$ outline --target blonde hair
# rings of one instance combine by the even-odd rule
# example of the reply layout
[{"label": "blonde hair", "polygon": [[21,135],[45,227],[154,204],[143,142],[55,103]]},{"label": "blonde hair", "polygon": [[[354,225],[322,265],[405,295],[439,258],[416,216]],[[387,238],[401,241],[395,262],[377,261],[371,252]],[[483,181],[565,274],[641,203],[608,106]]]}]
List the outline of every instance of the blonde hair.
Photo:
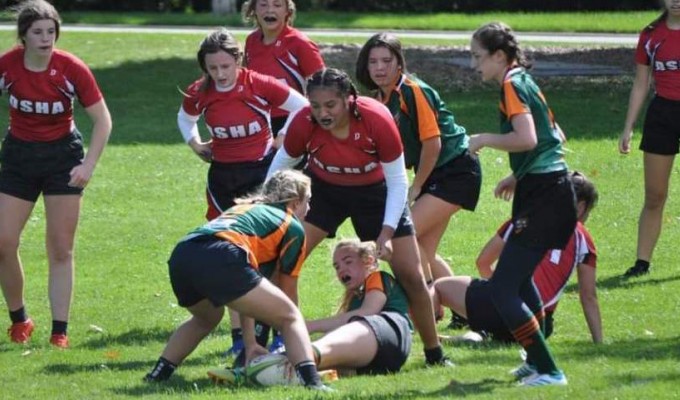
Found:
[{"label": "blonde hair", "polygon": [[311,179],[300,171],[288,169],[275,172],[262,186],[259,191],[252,195],[241,198],[235,199],[235,204],[244,204],[261,203],[274,204],[287,203],[291,201],[304,199],[311,196]]},{"label": "blonde hair", "polygon": [[[255,12],[256,6],[258,0],[249,0],[244,2],[241,8],[242,19],[246,23],[251,23],[253,26],[260,27]],[[288,15],[286,19],[286,24],[291,27],[295,18],[296,12],[296,8],[295,3],[291,0],[285,0],[288,12]]]},{"label": "blonde hair", "polygon": [[[372,241],[361,242],[359,239],[354,238],[350,239],[343,239],[337,242],[333,250],[333,254],[346,247],[356,253],[364,264],[370,264],[368,268],[369,273],[371,273],[378,270],[379,268],[376,243]],[[346,289],[344,293],[338,309],[338,313],[346,312],[350,304],[351,300],[356,293],[352,290]],[[372,263],[369,261],[372,256]]]}]

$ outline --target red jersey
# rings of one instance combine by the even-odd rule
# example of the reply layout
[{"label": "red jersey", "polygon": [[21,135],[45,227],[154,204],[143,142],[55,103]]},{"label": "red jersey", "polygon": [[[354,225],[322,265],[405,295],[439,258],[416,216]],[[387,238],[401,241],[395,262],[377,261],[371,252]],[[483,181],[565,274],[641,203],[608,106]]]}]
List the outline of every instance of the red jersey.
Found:
[{"label": "red jersey", "polygon": [[309,154],[308,168],[313,175],[327,183],[343,186],[360,186],[377,183],[385,180],[380,162],[392,162],[404,152],[398,130],[390,111],[381,103],[371,98],[361,96],[356,99],[360,120],[350,116],[349,136],[345,139],[339,139],[313,121],[310,106],[306,106],[294,115],[284,139],[285,150],[291,157],[299,157],[306,153]]},{"label": "red jersey", "polygon": [[51,141],[64,137],[75,129],[73,114],[73,101],[76,97],[81,105],[86,108],[102,100],[102,94],[91,71],[80,59],[69,53],[54,49],[46,70],[38,72],[27,70],[24,65],[24,48],[19,46],[0,56],[0,90],[9,94],[9,130],[13,136],[21,140],[35,142]]},{"label": "red jersey", "polygon": [[680,30],[669,30],[665,20],[659,22],[654,29],[643,30],[640,34],[635,56],[636,63],[652,67],[652,75],[654,79],[656,93],[661,97],[671,100],[680,100]]},{"label": "red jersey", "polygon": [[[316,44],[298,30],[286,25],[274,43],[267,45],[262,42],[263,34],[259,28],[247,36],[245,47],[245,65],[248,69],[274,77],[300,93],[304,93],[305,79],[324,67],[324,63]],[[288,114],[285,110],[277,109],[273,111],[273,117],[280,117]]]},{"label": "red jersey", "polygon": [[[557,249],[549,250],[544,257],[534,273],[533,279],[544,305],[545,311],[552,312],[556,309],[558,301],[574,270],[580,264],[586,264],[596,269],[597,254],[595,246],[591,236],[582,223],[578,222],[576,228],[564,250]],[[499,236],[506,240],[513,228],[512,222],[508,221],[497,232]]]},{"label": "red jersey", "polygon": [[213,83],[203,90],[204,78],[197,80],[187,88],[182,107],[187,114],[194,116],[202,115],[212,138],[212,150],[213,160],[226,163],[245,162],[253,162],[261,159],[273,151],[273,136],[270,128],[271,110],[283,104],[289,96],[289,88],[271,77],[241,68],[238,73],[235,85],[231,90],[224,92],[218,91]]}]

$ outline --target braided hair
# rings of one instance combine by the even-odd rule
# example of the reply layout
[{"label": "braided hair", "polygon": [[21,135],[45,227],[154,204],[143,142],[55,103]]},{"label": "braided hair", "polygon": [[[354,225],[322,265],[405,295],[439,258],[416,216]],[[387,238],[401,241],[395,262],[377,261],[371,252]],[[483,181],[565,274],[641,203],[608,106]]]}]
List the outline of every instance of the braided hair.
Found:
[{"label": "braided hair", "polygon": [[520,47],[519,42],[515,34],[509,26],[502,22],[491,22],[482,26],[475,31],[472,37],[476,41],[491,54],[499,50],[506,54],[508,62],[512,64],[513,62],[518,64],[526,69],[530,69],[532,65],[526,58],[524,53]]},{"label": "braided hair", "polygon": [[315,90],[320,88],[327,89],[335,89],[341,98],[351,97],[349,107],[351,115],[359,121],[361,118],[357,104],[358,91],[347,73],[341,70],[334,68],[325,68],[318,71],[308,78],[306,86],[308,96]]},{"label": "braided hair", "polygon": [[257,203],[274,204],[281,204],[296,200],[303,200],[311,195],[311,180],[308,176],[301,172],[296,170],[279,170],[272,175],[262,186],[256,193],[242,198],[235,199],[235,204],[253,204]]}]

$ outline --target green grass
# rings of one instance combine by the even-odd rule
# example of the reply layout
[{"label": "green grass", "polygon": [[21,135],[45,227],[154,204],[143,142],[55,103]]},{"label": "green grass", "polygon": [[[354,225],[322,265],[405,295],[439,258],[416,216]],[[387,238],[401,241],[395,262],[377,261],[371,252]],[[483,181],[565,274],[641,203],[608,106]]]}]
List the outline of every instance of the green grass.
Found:
[{"label": "green grass", "polygon": [[[0,398],[54,398],[63,399],[124,398],[202,399],[230,397],[248,399],[313,398],[302,389],[234,389],[212,386],[204,372],[224,362],[219,355],[229,344],[226,322],[190,356],[167,385],[146,385],[140,380],[158,356],[170,334],[188,313],[177,307],[168,280],[165,262],[178,237],[203,221],[206,168],[182,142],[174,121],[182,97],[177,90],[196,77],[195,46],[201,35],[86,34],[69,32],[59,41],[62,48],[73,51],[92,65],[113,114],[115,131],[86,194],[78,236],[76,289],[70,328],[72,348],[65,352],[52,349],[47,343],[49,330],[43,208],[38,205],[24,232],[21,251],[26,273],[26,304],[38,327],[29,346],[18,347],[0,337]],[[403,372],[395,376],[342,379],[333,385],[339,393],[333,399],[422,399],[442,397],[484,399],[515,398],[610,399],[669,398],[677,395],[680,324],[673,311],[680,302],[680,268],[675,247],[680,233],[679,168],[674,168],[665,221],[651,276],[625,283],[617,278],[633,261],[637,216],[643,199],[641,152],[624,157],[616,152],[616,139],[623,122],[630,83],[549,80],[544,82],[545,93],[569,139],[568,164],[590,175],[600,190],[600,201],[588,224],[598,246],[598,284],[606,344],[599,346],[591,344],[574,285],[569,286],[556,316],[556,333],[549,343],[570,380],[568,388],[516,389],[505,373],[519,362],[518,348],[488,344],[476,347],[449,347],[445,350],[459,365],[454,369],[425,369],[419,339]],[[481,155],[484,171],[483,195],[476,213],[463,212],[453,218],[440,250],[459,274],[474,274],[473,261],[480,248],[510,212],[509,204],[492,198],[492,187],[508,170],[506,154],[485,150]],[[341,290],[333,275],[328,242],[317,249],[304,268],[299,288],[303,314],[312,318],[326,315],[334,309]],[[484,86],[475,90],[443,93],[458,118],[472,133],[497,130],[497,87]],[[14,40],[11,32],[0,32],[0,48],[7,48]],[[81,111],[76,117],[83,132],[90,131]],[[0,120],[7,121],[6,107],[1,108]],[[342,236],[352,236],[351,228],[343,227]]]},{"label": "green grass", "polygon": [[[462,13],[443,13],[421,14],[323,12],[299,12],[295,21],[295,27],[302,28],[389,30],[397,29],[410,30],[473,30],[487,22],[497,20],[504,21],[518,31],[557,32],[603,32],[636,33],[660,14],[657,10],[642,11],[571,12],[553,13],[543,13],[535,12],[527,13],[495,12],[466,14]],[[241,19],[240,14],[216,15],[209,13],[193,14],[171,13],[147,13],[65,12],[61,14],[65,23],[101,24],[160,25],[230,26],[235,27],[247,26]],[[1,19],[7,20],[6,16]]]},{"label": "green grass", "polygon": [[474,30],[486,22],[499,20],[507,23],[518,31],[594,32],[607,32],[636,33],[640,31],[641,27],[648,23],[658,15],[658,11],[639,11],[634,12],[542,13],[525,13],[495,12],[471,14],[455,13],[441,13],[417,15],[392,14],[388,13],[361,14],[339,13],[317,13],[301,14],[295,24],[302,27],[325,28],[373,29],[396,29],[441,30]]}]

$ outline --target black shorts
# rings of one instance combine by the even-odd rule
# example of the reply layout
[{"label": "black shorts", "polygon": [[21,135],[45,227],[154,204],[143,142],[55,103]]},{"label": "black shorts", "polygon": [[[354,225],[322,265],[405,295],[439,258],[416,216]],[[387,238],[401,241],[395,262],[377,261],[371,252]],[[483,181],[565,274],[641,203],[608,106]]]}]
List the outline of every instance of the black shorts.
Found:
[{"label": "black shorts", "polygon": [[287,116],[281,116],[279,117],[275,117],[271,118],[270,123],[271,128],[273,137],[276,138],[278,135],[279,131],[284,127],[285,123],[287,120]]},{"label": "black shorts", "polygon": [[394,373],[399,371],[406,361],[410,353],[411,348],[412,336],[410,326],[408,320],[402,315],[396,312],[384,311],[376,315],[364,316],[355,316],[350,318],[349,322],[358,321],[365,322],[373,332],[376,338],[378,345],[378,349],[375,357],[368,365],[357,369],[357,374],[363,375],[372,374],[381,374]]},{"label": "black shorts", "polygon": [[661,155],[674,155],[680,153],[680,101],[676,101],[663,98],[657,96],[652,99],[647,110],[643,130],[642,140],[639,149],[645,152]]},{"label": "black shorts", "polygon": [[185,307],[191,306],[206,298],[216,307],[220,307],[246,294],[260,283],[262,277],[256,269],[249,264],[246,252],[229,242],[210,236],[201,236],[178,243],[172,253],[168,262],[170,279],[173,290],[180,306]]},{"label": "black shorts", "polygon": [[508,329],[493,303],[491,293],[491,285],[488,280],[473,279],[470,283],[465,295],[467,319],[471,330],[479,332],[484,331],[495,340],[506,342],[515,342],[514,338]]},{"label": "black shorts", "polygon": [[482,180],[481,166],[478,157],[466,152],[453,159],[447,163],[433,170],[423,186],[421,194],[429,194],[452,204],[458,205],[467,210],[473,211],[476,207],[480,195]]},{"label": "black shorts", "polygon": [[[385,182],[363,186],[342,186],[330,184],[312,176],[312,194],[309,211],[304,221],[328,233],[329,238],[335,237],[337,229],[346,219],[350,218],[356,233],[360,240],[364,241],[375,240],[379,235],[383,225],[387,189]],[[413,224],[408,208],[404,204],[404,209],[395,231],[393,238],[415,235]]]},{"label": "black shorts", "polygon": [[35,203],[41,193],[45,195],[78,195],[82,193],[82,188],[69,186],[71,170],[82,163],[84,157],[83,142],[82,137],[77,130],[62,138],[47,142],[28,142],[16,138],[9,133],[4,138],[0,152],[0,192]]},{"label": "black shorts", "polygon": [[[473,279],[470,284],[466,292],[466,308],[468,323],[471,330],[479,332],[485,332],[493,340],[508,343],[515,342],[515,339],[509,331],[493,303],[491,299],[491,286],[487,280],[477,279]],[[553,312],[545,312],[545,339],[552,335],[554,327],[554,321]]]},{"label": "black shorts", "polygon": [[577,222],[575,196],[574,190],[566,170],[542,174],[527,174],[517,182],[513,202],[512,221],[514,228],[510,234],[508,240],[525,247],[543,250],[564,248],[573,234]]},{"label": "black shorts", "polygon": [[249,195],[258,190],[265,180],[267,172],[275,153],[273,150],[268,156],[261,160],[254,162],[230,163],[224,163],[213,161],[210,166],[208,173],[208,180],[206,194],[208,205],[206,216],[207,220],[212,220],[231,207],[235,204],[235,199]]}]

